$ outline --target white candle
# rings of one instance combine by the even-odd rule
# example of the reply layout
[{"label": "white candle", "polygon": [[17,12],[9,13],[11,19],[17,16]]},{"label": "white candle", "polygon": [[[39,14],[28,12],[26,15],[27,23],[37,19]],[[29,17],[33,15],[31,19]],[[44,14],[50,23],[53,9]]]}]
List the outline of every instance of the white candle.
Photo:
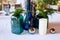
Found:
[{"label": "white candle", "polygon": [[47,19],[41,18],[43,19],[39,19],[39,34],[41,35],[45,35],[47,32]]}]

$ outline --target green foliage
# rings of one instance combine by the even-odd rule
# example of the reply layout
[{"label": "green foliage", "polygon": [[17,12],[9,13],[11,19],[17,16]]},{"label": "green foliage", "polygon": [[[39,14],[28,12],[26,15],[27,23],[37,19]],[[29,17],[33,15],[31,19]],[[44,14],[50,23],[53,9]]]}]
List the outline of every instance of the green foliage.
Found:
[{"label": "green foliage", "polygon": [[53,1],[51,0],[37,0],[37,4],[35,5],[38,5],[34,8],[37,10],[39,10],[39,12],[38,16],[40,17],[47,18],[47,15],[51,15],[55,10],[50,8],[47,7],[49,7],[48,4],[49,4]]},{"label": "green foliage", "polygon": [[54,10],[50,8],[46,8],[44,9],[39,9],[39,13],[38,16],[40,17],[47,18],[47,15],[51,15],[54,11]]},{"label": "green foliage", "polygon": [[58,1],[59,0],[42,0],[46,3],[52,5],[56,5]]},{"label": "green foliage", "polygon": [[18,18],[20,17],[20,15],[24,10],[21,8],[16,8],[13,15],[14,16]]},{"label": "green foliage", "polygon": [[2,9],[2,5],[0,5],[0,12]]}]

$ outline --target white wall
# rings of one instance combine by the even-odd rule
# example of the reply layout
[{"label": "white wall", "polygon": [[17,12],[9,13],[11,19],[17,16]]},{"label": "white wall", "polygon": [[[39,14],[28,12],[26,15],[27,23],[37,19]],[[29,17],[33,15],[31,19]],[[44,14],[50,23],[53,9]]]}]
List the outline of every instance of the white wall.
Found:
[{"label": "white wall", "polygon": [[16,0],[16,4],[21,4],[23,9],[27,8],[25,7],[27,3],[27,0]]},{"label": "white wall", "polygon": [[21,0],[16,0],[16,4],[20,4],[21,2]]},{"label": "white wall", "polygon": [[59,12],[55,12],[51,15],[49,15],[49,22],[56,22],[60,23],[60,13]]}]

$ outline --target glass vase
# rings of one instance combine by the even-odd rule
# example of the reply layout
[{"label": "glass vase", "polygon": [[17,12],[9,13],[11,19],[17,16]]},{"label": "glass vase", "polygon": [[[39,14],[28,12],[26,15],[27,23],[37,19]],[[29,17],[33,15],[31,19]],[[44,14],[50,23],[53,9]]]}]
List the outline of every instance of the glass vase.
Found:
[{"label": "glass vase", "polygon": [[14,17],[16,16],[12,16],[11,19],[11,29],[12,33],[17,34],[21,34],[23,31],[22,24],[21,21],[22,23],[21,19],[22,21],[22,16],[19,18]]}]

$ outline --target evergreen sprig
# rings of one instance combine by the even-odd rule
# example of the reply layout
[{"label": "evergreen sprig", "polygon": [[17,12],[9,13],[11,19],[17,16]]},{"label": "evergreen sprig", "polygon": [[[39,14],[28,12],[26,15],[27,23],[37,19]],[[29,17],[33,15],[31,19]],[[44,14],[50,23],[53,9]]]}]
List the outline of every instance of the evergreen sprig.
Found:
[{"label": "evergreen sprig", "polygon": [[21,8],[16,8],[13,15],[14,16],[18,18],[20,17],[20,15],[24,10]]}]

